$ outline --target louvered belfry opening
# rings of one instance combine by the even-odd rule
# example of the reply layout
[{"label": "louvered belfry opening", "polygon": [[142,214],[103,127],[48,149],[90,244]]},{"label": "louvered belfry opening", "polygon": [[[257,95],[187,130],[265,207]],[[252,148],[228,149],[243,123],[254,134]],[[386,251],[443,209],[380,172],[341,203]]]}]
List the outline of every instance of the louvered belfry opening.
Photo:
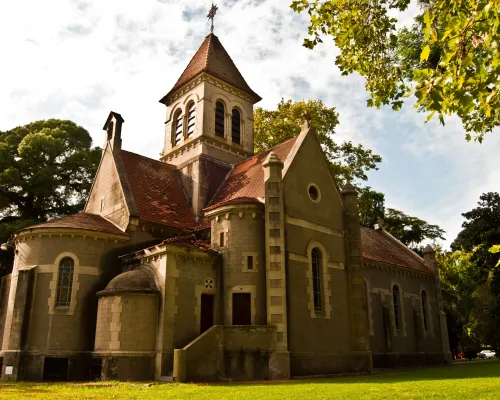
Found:
[{"label": "louvered belfry opening", "polygon": [[219,101],[216,102],[215,117],[215,135],[219,137],[224,137],[224,123],[225,111],[225,107],[223,103]]},{"label": "louvered belfry opening", "polygon": [[232,111],[232,142],[235,143],[240,144],[240,131],[241,117],[240,113],[238,109],[234,108]]},{"label": "louvered belfry opening", "polygon": [[188,107],[187,116],[187,138],[188,138],[194,135],[195,126],[196,118],[196,110],[195,103],[191,102]]},{"label": "louvered belfry opening", "polygon": [[182,140],[183,132],[183,121],[182,114],[181,110],[178,110],[175,115],[174,124],[175,137],[174,138],[174,145],[175,145],[179,144]]}]

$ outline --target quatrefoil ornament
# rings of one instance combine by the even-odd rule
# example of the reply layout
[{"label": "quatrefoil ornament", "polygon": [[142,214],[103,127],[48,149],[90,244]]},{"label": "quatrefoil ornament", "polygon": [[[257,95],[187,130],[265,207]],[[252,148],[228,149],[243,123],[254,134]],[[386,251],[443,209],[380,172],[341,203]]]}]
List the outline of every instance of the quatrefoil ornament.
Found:
[{"label": "quatrefoil ornament", "polygon": [[205,281],[205,287],[208,289],[213,289],[215,287],[215,283],[213,279],[211,278],[206,278]]}]

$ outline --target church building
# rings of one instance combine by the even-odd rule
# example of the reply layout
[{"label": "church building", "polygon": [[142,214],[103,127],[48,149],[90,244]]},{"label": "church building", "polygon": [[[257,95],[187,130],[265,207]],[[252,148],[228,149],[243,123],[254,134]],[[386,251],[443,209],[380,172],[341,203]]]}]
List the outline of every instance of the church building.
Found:
[{"label": "church building", "polygon": [[357,192],[350,183],[339,189],[314,131],[306,121],[299,136],[254,156],[253,106],[262,99],[249,86],[214,33],[207,36],[172,89],[159,101],[166,106],[164,150],[159,161],[122,149],[123,116],[111,111],[104,125],[105,144],[84,212],[25,228],[15,234],[15,259],[13,272],[0,280],[0,380],[123,380],[196,381],[286,379],[291,377],[348,373],[369,373],[375,368],[445,364],[451,361],[434,249],[427,245],[423,259],[379,226],[371,229],[360,226]]}]

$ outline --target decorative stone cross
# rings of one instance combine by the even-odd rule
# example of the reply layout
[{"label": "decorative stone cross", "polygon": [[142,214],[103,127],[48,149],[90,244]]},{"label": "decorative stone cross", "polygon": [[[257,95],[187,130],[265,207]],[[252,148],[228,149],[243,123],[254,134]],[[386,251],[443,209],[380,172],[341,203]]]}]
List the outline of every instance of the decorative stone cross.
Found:
[{"label": "decorative stone cross", "polygon": [[213,289],[214,285],[214,282],[212,278],[206,278],[205,281],[205,287],[208,289]]}]

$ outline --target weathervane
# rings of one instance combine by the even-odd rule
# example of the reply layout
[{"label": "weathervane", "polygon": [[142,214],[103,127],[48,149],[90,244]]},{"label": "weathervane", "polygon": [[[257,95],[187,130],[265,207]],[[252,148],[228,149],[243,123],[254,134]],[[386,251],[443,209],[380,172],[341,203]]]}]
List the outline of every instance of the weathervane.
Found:
[{"label": "weathervane", "polygon": [[207,18],[211,20],[211,33],[213,33],[214,26],[213,24],[216,13],[218,9],[217,5],[214,5],[212,2],[212,5],[207,16]]}]

